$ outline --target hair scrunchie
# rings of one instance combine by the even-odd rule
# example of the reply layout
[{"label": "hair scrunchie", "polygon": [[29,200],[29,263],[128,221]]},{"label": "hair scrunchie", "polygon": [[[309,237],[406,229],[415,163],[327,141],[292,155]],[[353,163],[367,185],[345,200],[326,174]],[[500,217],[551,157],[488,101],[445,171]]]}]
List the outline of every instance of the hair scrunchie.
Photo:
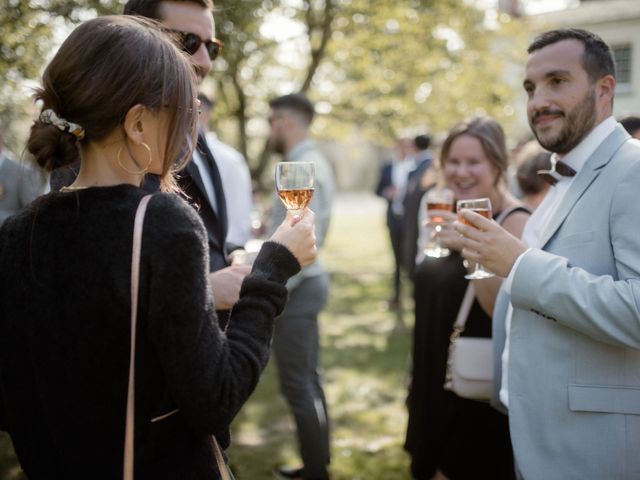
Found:
[{"label": "hair scrunchie", "polygon": [[44,109],[40,115],[39,119],[42,123],[54,125],[62,131],[67,132],[75,136],[78,140],[82,140],[85,135],[85,129],[78,124],[71,122],[59,117],[52,109]]}]

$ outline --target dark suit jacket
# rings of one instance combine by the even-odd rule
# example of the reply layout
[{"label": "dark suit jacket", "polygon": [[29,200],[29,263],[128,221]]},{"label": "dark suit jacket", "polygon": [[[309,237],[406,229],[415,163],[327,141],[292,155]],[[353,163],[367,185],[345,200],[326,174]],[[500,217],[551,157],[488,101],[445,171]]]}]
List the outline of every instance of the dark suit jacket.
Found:
[{"label": "dark suit jacket", "polygon": [[228,251],[225,244],[228,227],[228,222],[225,197],[220,175],[216,162],[204,139],[203,135],[199,135],[197,147],[203,161],[207,163],[215,192],[217,207],[215,211],[206,194],[205,188],[197,166],[192,159],[178,175],[178,183],[187,196],[187,200],[196,208],[206,228],[208,236],[210,271],[216,271],[228,266]]},{"label": "dark suit jacket", "polygon": [[391,205],[392,205],[392,201],[384,195],[384,190],[393,184],[392,179],[392,163],[387,163],[382,167],[378,184],[375,193],[379,196],[385,198],[387,201],[387,224],[393,221],[392,220],[393,215]]}]

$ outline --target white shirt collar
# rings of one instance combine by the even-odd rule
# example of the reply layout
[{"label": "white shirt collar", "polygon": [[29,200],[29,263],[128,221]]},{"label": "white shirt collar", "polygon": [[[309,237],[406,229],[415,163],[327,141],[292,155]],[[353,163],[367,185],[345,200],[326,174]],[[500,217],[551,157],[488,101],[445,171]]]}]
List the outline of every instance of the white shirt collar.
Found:
[{"label": "white shirt collar", "polygon": [[[599,146],[614,130],[617,124],[616,120],[613,116],[609,116],[599,124],[576,146],[562,158],[562,161],[573,168],[576,172],[580,172],[586,162]],[[554,153],[551,158],[552,166],[558,159],[558,155]]]}]

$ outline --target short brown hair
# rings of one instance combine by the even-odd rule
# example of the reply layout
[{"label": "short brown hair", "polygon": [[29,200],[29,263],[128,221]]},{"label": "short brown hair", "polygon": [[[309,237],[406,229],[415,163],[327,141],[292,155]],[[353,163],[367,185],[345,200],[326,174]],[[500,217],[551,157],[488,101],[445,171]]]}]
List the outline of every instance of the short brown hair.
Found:
[{"label": "short brown hair", "polygon": [[[175,185],[171,174],[188,161],[197,135],[197,115],[195,111],[196,79],[189,60],[161,31],[155,21],[130,16],[104,16],[86,22],[77,27],[65,41],[43,74],[42,87],[36,91],[36,99],[43,101],[42,109],[52,109],[58,116],[84,127],[85,135],[82,141],[52,125],[37,120],[32,127],[27,146],[40,166],[49,171],[75,162],[81,158],[79,146],[103,139],[123,123],[128,111],[135,105],[142,105],[155,113],[166,107],[171,108],[161,185],[166,190],[174,189]],[[181,155],[180,162],[174,162]]]},{"label": "short brown hair", "polygon": [[457,138],[463,135],[467,135],[475,138],[480,142],[484,152],[489,160],[497,169],[499,174],[496,180],[496,185],[504,178],[504,174],[508,166],[508,157],[504,131],[498,122],[494,119],[490,117],[476,117],[457,124],[451,129],[441,148],[440,159],[441,166],[444,166],[445,161],[449,155],[452,143]]},{"label": "short brown hair", "polygon": [[560,42],[560,41],[573,39],[582,43],[584,47],[584,52],[582,60],[582,65],[592,83],[607,75],[612,75],[615,79],[615,64],[612,52],[608,45],[597,35],[586,30],[574,28],[563,28],[561,29],[549,30],[538,35],[528,47],[527,52],[530,54],[547,46]]},{"label": "short brown hair", "polygon": [[[160,21],[163,19],[160,16],[160,4],[169,0],[129,0],[125,5],[123,13],[126,15],[135,15],[153,19]],[[170,0],[172,1],[197,4],[213,12],[213,0]]]},{"label": "short brown hair", "polygon": [[540,170],[549,170],[551,167],[550,156],[551,158],[551,152],[545,150],[538,145],[538,149],[526,151],[517,168],[516,175],[516,179],[519,187],[523,194],[531,195],[536,194],[544,190],[549,185],[537,172]]},{"label": "short brown hair", "polygon": [[289,110],[296,113],[306,125],[310,125],[315,115],[315,110],[313,105],[305,94],[301,92],[284,95],[271,99],[269,102],[269,106],[274,110]]}]

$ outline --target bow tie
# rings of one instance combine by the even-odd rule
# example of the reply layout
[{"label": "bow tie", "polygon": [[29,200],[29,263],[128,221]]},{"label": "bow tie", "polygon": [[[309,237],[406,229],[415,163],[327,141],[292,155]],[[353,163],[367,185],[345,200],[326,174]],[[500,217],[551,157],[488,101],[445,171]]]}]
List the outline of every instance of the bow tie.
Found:
[{"label": "bow tie", "polygon": [[556,185],[558,181],[551,173],[555,172],[562,176],[568,177],[572,177],[576,175],[576,171],[571,167],[565,163],[558,160],[555,164],[555,168],[552,168],[552,170],[540,170],[536,173],[544,180],[552,186]]}]

